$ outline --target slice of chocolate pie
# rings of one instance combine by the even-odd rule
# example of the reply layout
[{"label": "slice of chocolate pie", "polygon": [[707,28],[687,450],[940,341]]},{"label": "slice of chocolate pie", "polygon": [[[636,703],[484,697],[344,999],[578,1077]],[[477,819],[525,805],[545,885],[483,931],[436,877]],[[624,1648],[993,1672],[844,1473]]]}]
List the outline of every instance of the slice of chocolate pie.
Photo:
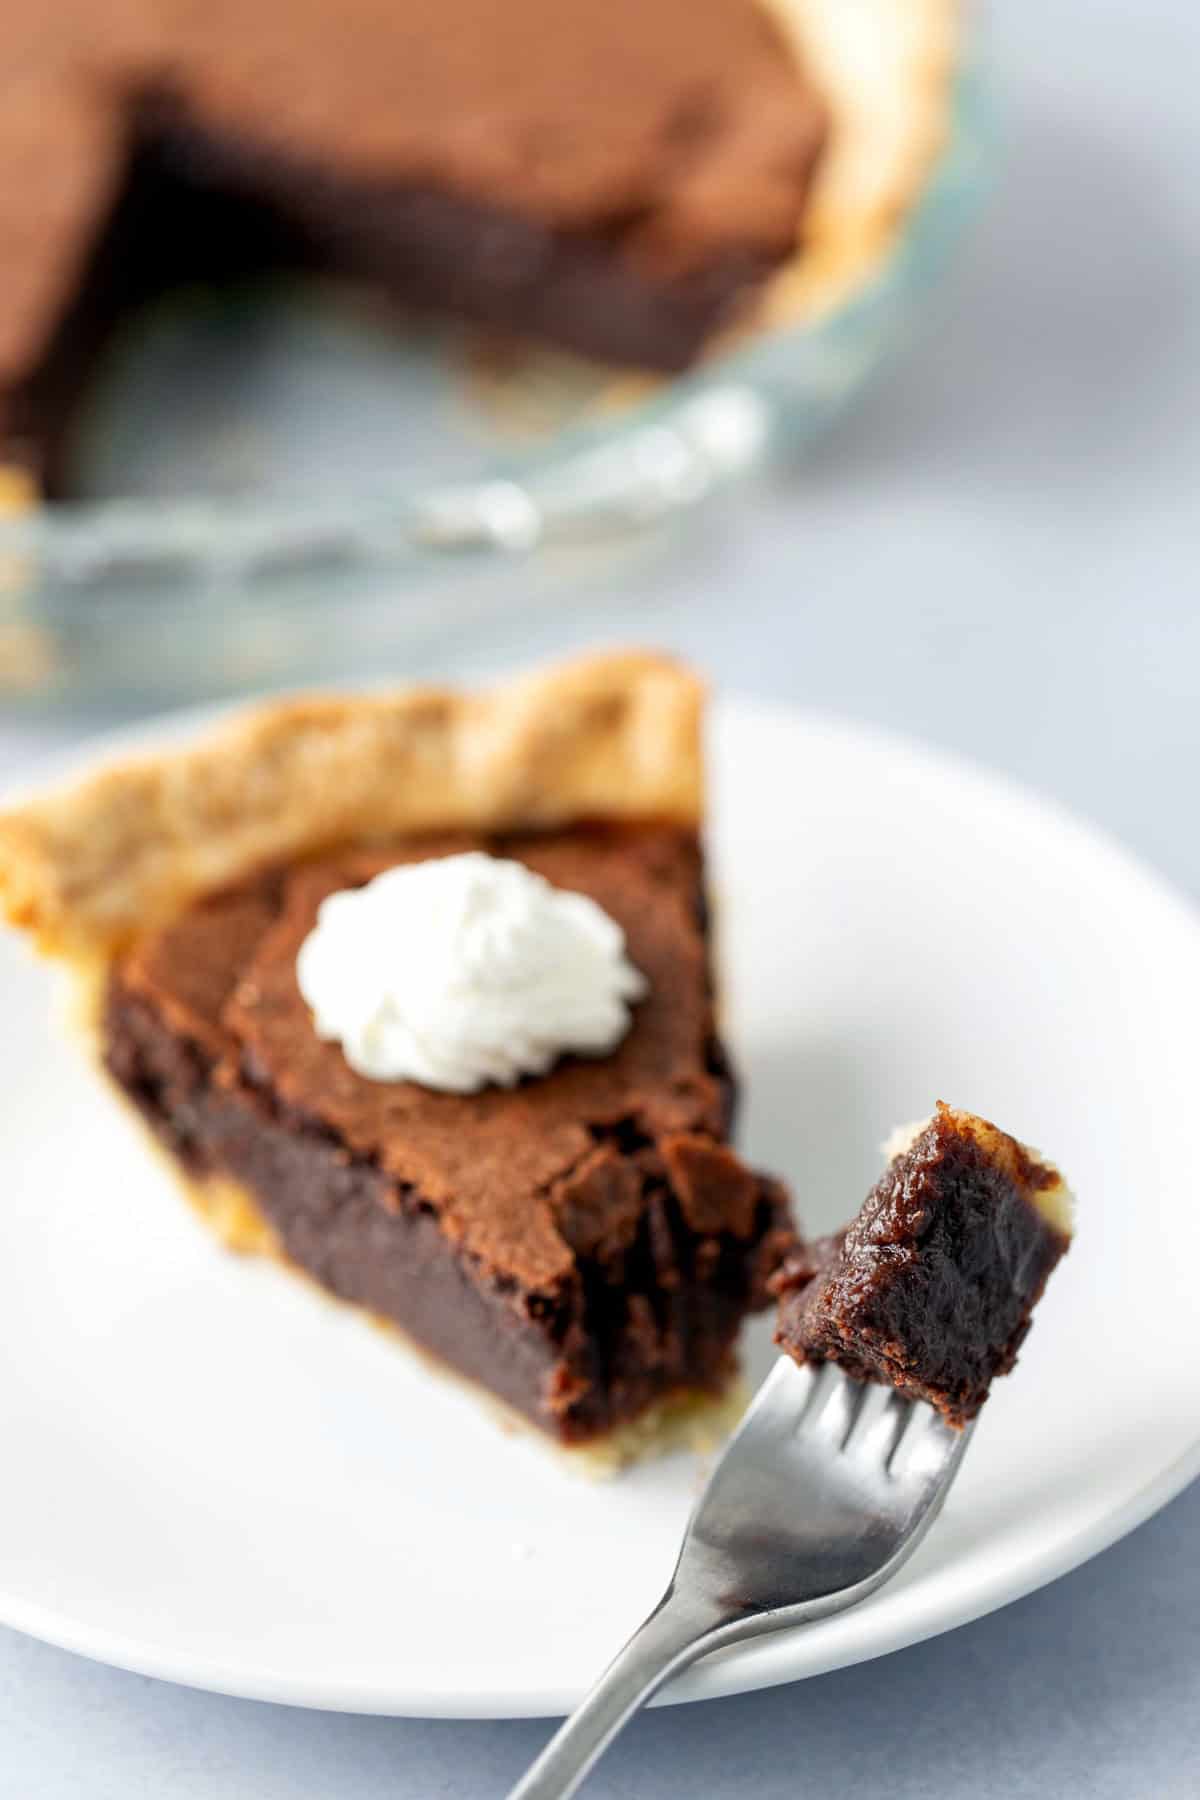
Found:
[{"label": "slice of chocolate pie", "polygon": [[887,1169],[845,1233],[795,1249],[771,1284],[781,1298],[776,1341],[798,1361],[836,1361],[855,1377],[889,1383],[908,1397],[930,1401],[953,1425],[962,1425],[980,1411],[993,1379],[1012,1370],[1049,1276],[1071,1241],[1072,1199],[1058,1170],[983,1118],[939,1104],[932,1119],[900,1136]]},{"label": "slice of chocolate pie", "polygon": [[0,261],[0,468],[24,468],[45,493],[62,488],[65,438],[81,385],[128,310],[166,286],[280,267],[358,281],[400,303],[641,370],[680,370],[728,326],[809,314],[863,283],[919,191],[947,129],[960,0],[455,0],[258,0],[253,6],[225,0],[8,0],[0,17]]},{"label": "slice of chocolate pie", "polygon": [[269,704],[194,746],[111,768],[0,816],[0,897],[9,916],[48,950],[89,972],[102,1063],[171,1153],[197,1204],[232,1244],[277,1252],[334,1294],[387,1321],[564,1446],[616,1444],[694,1396],[720,1396],[730,1380],[739,1329],[790,1240],[784,1191],[743,1164],[728,1143],[735,1088],[715,1027],[703,879],[699,684],[681,668],[647,655],[586,660],[477,695],[432,690]]}]

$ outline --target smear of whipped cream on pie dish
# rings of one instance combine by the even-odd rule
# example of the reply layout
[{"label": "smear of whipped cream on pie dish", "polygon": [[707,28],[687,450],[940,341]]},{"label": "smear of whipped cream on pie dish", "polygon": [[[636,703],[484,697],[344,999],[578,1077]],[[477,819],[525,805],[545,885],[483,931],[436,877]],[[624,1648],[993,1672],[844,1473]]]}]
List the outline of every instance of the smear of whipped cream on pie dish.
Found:
[{"label": "smear of whipped cream on pie dish", "polygon": [[297,978],[320,1038],[339,1042],[351,1068],[375,1081],[409,1080],[448,1092],[473,1093],[490,1084],[511,1088],[523,1075],[544,1075],[563,1054],[602,1056],[612,1052],[630,1029],[632,1004],[648,992],[646,980],[627,957],[624,933],[592,898],[555,887],[521,863],[474,852],[398,866],[358,888],[335,892],[321,903],[316,923],[297,954]]}]

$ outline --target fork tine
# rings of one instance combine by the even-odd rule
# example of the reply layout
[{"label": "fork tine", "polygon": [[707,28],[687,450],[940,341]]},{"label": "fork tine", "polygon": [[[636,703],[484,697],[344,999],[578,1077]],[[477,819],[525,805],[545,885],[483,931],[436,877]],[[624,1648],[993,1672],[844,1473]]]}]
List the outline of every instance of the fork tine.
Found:
[{"label": "fork tine", "polygon": [[567,1800],[614,1735],[659,1685],[703,1654],[763,1631],[814,1623],[866,1598],[903,1565],[932,1521],[961,1463],[972,1429],[957,1434],[923,1406],[906,1401],[878,1386],[855,1382],[834,1365],[801,1368],[781,1357],[710,1476],[689,1523],[674,1575],[659,1605],[511,1794],[508,1800]]},{"label": "fork tine", "polygon": [[890,1475],[897,1450],[910,1424],[914,1407],[893,1390],[888,1395],[887,1405],[880,1422],[879,1456],[886,1472]]},{"label": "fork tine", "polygon": [[892,1432],[887,1416],[892,1398],[892,1391],[878,1384],[863,1384],[860,1400],[847,1442],[843,1447],[856,1455],[860,1454],[882,1463],[890,1451]]},{"label": "fork tine", "polygon": [[[793,1428],[798,1432],[803,1430],[824,1404],[828,1391],[828,1364],[812,1365],[796,1368],[796,1376],[806,1384],[800,1404],[796,1407],[790,1395],[786,1403],[790,1409],[794,1407]],[[789,1383],[794,1386],[789,1375]]]},{"label": "fork tine", "polygon": [[931,1455],[937,1463],[945,1459],[946,1451],[944,1433],[949,1430],[929,1406],[901,1400],[906,1415],[887,1465],[887,1472],[894,1480],[914,1471],[919,1461],[927,1460]]},{"label": "fork tine", "polygon": [[815,1377],[813,1401],[804,1411],[798,1427],[806,1433],[818,1432],[841,1448],[848,1436],[856,1412],[860,1389],[848,1379],[836,1364],[828,1362],[821,1366]]},{"label": "fork tine", "polygon": [[868,1385],[847,1379],[843,1384],[843,1392],[841,1405],[844,1424],[839,1441],[839,1448],[843,1451],[848,1450],[872,1411],[873,1389]]}]

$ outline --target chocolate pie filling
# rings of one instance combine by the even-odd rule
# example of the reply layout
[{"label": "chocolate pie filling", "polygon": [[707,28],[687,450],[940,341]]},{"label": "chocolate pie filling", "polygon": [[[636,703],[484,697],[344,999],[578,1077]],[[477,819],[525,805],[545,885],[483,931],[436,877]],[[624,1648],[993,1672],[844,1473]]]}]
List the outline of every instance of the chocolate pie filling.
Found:
[{"label": "chocolate pie filling", "polygon": [[[231,1179],[249,1194],[286,1256],[332,1292],[400,1325],[412,1338],[566,1444],[600,1437],[673,1392],[720,1389],[729,1376],[737,1332],[746,1312],[766,1303],[766,1281],[791,1239],[783,1189],[746,1168],[727,1145],[735,1088],[714,1027],[699,849],[694,835],[672,827],[583,827],[541,835],[424,838],[273,870],[195,905],[171,925],[136,942],[112,968],[102,1020],[106,1066],[195,1180]],[[337,1045],[319,1041],[295,980],[295,958],[323,896],[398,863],[476,847],[519,859],[558,886],[589,894],[617,920],[651,989],[619,1049],[603,1060],[567,1059],[543,1078],[467,1096],[363,1079],[348,1067]]]},{"label": "chocolate pie filling", "polygon": [[63,438],[80,382],[127,309],[165,285],[266,268],[298,268],[364,280],[399,302],[562,344],[599,358],[667,371],[685,366],[771,270],[791,255],[826,126],[824,106],[763,0],[428,0],[332,0],[295,7],[172,0],[9,0],[0,23],[0,153],[7,176],[0,197],[0,461],[24,459],[50,491],[61,482]]},{"label": "chocolate pie filling", "polygon": [[1069,1200],[1059,1172],[986,1121],[942,1105],[908,1148],[893,1159],[846,1232],[795,1248],[771,1285],[782,1297],[776,1341],[798,1361],[836,1361],[857,1378],[887,1382],[909,1397],[928,1401],[959,1426],[979,1412],[993,1379],[1012,1370],[1048,1278],[1069,1244]]}]

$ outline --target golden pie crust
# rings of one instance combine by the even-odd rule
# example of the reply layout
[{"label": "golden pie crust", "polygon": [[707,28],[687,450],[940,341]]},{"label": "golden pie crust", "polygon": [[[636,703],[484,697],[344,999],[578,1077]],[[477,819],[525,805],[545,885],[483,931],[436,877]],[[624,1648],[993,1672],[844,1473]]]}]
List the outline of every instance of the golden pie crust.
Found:
[{"label": "golden pie crust", "polygon": [[819,318],[868,283],[877,272],[921,194],[950,135],[955,79],[961,57],[963,0],[764,0],[802,55],[830,111],[830,134],[803,217],[801,249],[768,283],[751,321],[753,328],[766,329]]},{"label": "golden pie crust", "polygon": [[702,814],[701,683],[693,674],[663,656],[630,650],[557,665],[478,692],[415,686],[396,691],[303,696],[259,705],[188,746],[120,761],[0,813],[0,910],[48,952],[82,960],[111,954],[139,931],[175,915],[192,900],[273,862],[420,831],[537,829],[586,820],[651,820],[697,826]]}]

